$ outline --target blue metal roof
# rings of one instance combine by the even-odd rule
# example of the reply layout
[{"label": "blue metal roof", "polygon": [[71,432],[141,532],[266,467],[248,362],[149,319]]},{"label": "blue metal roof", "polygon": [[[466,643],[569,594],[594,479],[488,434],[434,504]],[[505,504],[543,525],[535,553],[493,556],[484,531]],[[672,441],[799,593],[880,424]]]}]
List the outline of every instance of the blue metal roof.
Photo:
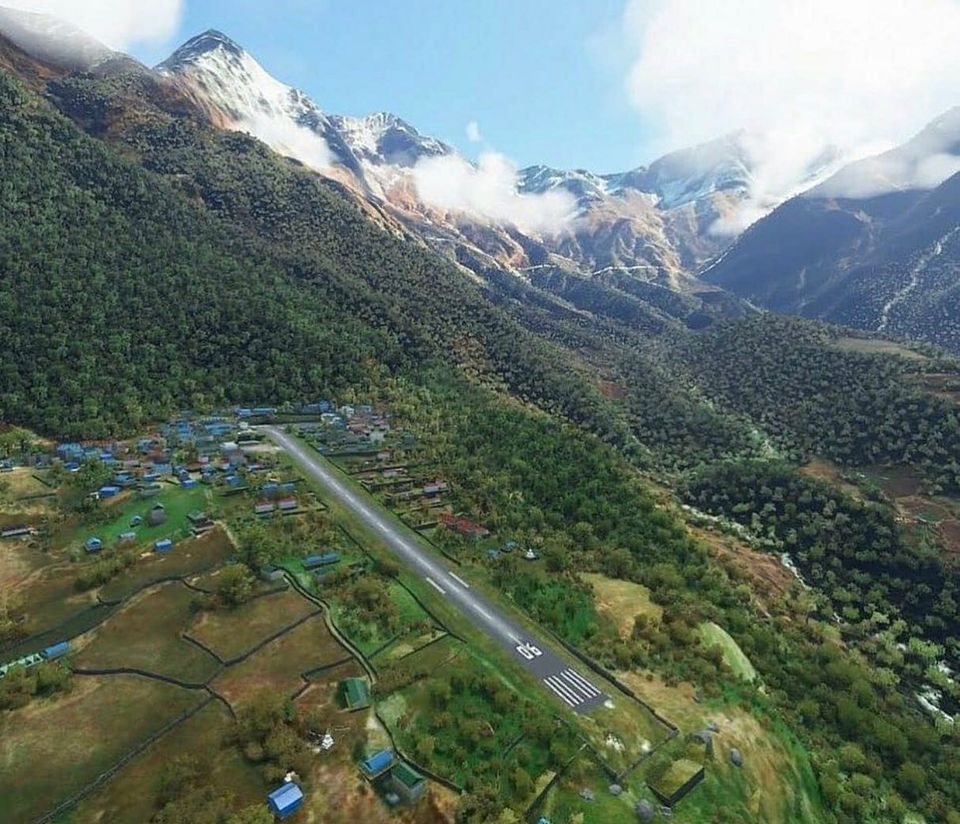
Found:
[{"label": "blue metal roof", "polygon": [[303,799],[303,792],[295,782],[288,782],[271,792],[268,796],[268,806],[273,813],[281,818],[287,817],[301,806]]},{"label": "blue metal roof", "polygon": [[384,749],[372,755],[367,759],[361,763],[362,770],[369,775],[374,775],[389,767],[393,763],[394,755],[392,751],[388,749]]},{"label": "blue metal roof", "polygon": [[61,641],[59,643],[49,646],[42,650],[41,654],[44,659],[49,660],[53,660],[62,656],[68,652],[70,647],[69,641]]}]

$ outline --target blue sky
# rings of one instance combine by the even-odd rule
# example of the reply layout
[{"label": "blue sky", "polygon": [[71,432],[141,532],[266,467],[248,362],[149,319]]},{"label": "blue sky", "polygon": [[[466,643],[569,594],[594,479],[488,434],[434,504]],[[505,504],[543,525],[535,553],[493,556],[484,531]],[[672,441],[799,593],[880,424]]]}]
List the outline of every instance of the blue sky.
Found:
[{"label": "blue sky", "polygon": [[[208,28],[219,28],[247,49],[276,77],[309,93],[326,111],[356,115],[384,109],[398,114],[422,131],[453,143],[470,156],[491,147],[522,166],[536,163],[606,172],[627,169],[652,159],[651,133],[639,112],[630,106],[624,84],[627,60],[618,60],[612,34],[620,24],[625,0],[588,0],[558,3],[554,0],[403,0],[274,0],[185,0],[178,33],[165,43],[131,48],[142,61],[154,64],[185,39]],[[471,144],[464,133],[468,122],[478,121],[483,141]]]}]

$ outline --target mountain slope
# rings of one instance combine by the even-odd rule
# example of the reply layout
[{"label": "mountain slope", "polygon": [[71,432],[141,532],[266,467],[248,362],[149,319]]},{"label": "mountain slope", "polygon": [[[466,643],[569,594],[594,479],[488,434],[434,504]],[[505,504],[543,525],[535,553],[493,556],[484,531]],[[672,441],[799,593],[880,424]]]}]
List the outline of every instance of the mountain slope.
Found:
[{"label": "mountain slope", "polygon": [[717,262],[702,274],[705,279],[761,305],[775,310],[835,321],[871,331],[889,332],[960,349],[960,331],[955,324],[960,251],[955,242],[955,230],[960,224],[960,183],[952,173],[960,167],[960,108],[943,115],[905,144],[882,155],[850,164],[824,183],[787,202],[749,229]]},{"label": "mountain slope", "polygon": [[570,225],[551,232],[525,231],[424,199],[412,170],[422,161],[444,157],[466,164],[452,148],[421,133],[397,117],[383,112],[360,119],[328,114],[302,93],[275,80],[243,49],[220,32],[210,31],[191,39],[156,69],[180,84],[219,125],[250,132],[277,149],[377,200],[409,229],[452,258],[460,246],[487,263],[517,271],[532,266],[553,265],[585,275],[614,266],[639,278],[682,289],[691,284],[686,271],[724,247],[730,239],[713,234],[712,227],[745,197],[750,184],[749,161],[744,145],[734,137],[666,157],[646,169],[605,176],[532,167],[518,173],[516,197],[562,191],[573,195],[577,213]]}]

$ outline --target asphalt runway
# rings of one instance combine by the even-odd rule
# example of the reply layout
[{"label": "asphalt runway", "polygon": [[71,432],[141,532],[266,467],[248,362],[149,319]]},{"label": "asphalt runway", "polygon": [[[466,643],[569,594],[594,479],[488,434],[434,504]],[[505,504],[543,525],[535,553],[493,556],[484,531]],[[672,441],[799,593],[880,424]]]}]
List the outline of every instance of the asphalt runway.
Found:
[{"label": "asphalt runway", "polygon": [[418,574],[453,606],[460,610],[470,622],[503,647],[540,681],[542,687],[548,694],[577,713],[585,713],[608,700],[608,696],[592,682],[585,670],[573,668],[551,649],[551,645],[520,627],[501,608],[473,589],[430,549],[405,536],[384,516],[375,502],[357,493],[314,451],[276,427],[257,427],[289,453],[302,469],[342,505],[361,518],[382,537],[387,545],[407,567]]}]

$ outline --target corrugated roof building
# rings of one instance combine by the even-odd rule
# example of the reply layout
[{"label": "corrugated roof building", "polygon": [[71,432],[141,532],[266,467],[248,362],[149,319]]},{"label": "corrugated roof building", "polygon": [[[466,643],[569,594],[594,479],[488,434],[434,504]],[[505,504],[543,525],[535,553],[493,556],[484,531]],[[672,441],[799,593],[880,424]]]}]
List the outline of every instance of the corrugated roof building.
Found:
[{"label": "corrugated roof building", "polygon": [[302,791],[298,785],[292,781],[282,785],[270,793],[267,798],[270,811],[275,815],[282,819],[287,817],[301,807],[304,797]]}]

